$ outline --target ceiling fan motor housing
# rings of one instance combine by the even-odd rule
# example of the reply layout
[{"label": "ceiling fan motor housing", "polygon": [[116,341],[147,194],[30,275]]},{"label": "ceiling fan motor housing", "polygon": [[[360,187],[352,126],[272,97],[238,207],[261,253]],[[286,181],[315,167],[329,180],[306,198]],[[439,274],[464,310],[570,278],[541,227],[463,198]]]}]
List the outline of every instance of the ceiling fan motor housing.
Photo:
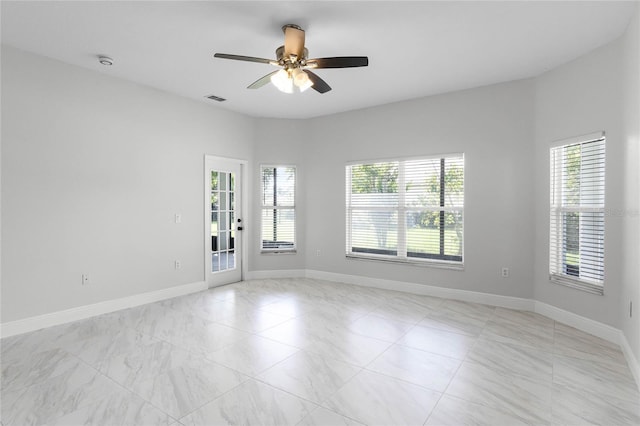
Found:
[{"label": "ceiling fan motor housing", "polygon": [[292,57],[287,57],[285,54],[285,46],[280,46],[275,50],[277,60],[280,65],[287,67],[291,67],[293,68],[297,66],[304,66],[308,57],[308,49],[306,48],[303,49],[303,58],[295,58],[295,61],[292,61]]}]

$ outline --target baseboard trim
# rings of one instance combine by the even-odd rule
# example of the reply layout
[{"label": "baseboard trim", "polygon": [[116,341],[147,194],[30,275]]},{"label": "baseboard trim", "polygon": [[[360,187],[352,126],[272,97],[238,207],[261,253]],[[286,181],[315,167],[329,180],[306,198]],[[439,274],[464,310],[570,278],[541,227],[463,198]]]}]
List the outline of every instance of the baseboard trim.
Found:
[{"label": "baseboard trim", "polygon": [[621,344],[620,338],[621,334],[620,330],[613,327],[559,308],[539,301],[535,301],[535,312],[572,327],[619,345]]},{"label": "baseboard trim", "polygon": [[301,278],[306,276],[306,273],[304,269],[297,269],[293,270],[270,270],[248,271],[246,275],[245,279],[249,280],[256,279],[284,278]]},{"label": "baseboard trim", "polygon": [[364,277],[360,276],[341,274],[315,270],[306,270],[306,277],[350,284],[367,287],[398,291],[415,294],[445,298],[508,308],[513,309],[532,311],[534,308],[533,300],[529,299],[491,294],[443,287],[399,281]]},{"label": "baseboard trim", "polygon": [[206,282],[196,282],[150,292],[78,307],[23,319],[0,324],[0,337],[3,338],[38,330],[43,328],[75,321],[99,315],[158,301],[206,290],[208,286]]},{"label": "baseboard trim", "polygon": [[445,298],[490,305],[513,309],[531,311],[535,312],[580,330],[614,343],[621,345],[621,331],[613,327],[542,302],[529,299],[456,289],[398,281],[373,278],[313,270],[306,270],[306,277],[363,286]]},{"label": "baseboard trim", "polygon": [[626,337],[622,331],[620,331],[620,345],[624,354],[628,364],[639,390],[640,390],[640,364],[637,359],[630,346]]}]

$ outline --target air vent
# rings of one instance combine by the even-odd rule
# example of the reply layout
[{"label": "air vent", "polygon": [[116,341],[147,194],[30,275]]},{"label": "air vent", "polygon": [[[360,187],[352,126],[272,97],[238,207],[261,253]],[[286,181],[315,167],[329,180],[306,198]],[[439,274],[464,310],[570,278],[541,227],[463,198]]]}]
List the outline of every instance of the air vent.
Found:
[{"label": "air vent", "polygon": [[214,95],[210,95],[205,97],[208,99],[213,100],[218,102],[222,102],[227,100],[224,98],[219,97]]}]

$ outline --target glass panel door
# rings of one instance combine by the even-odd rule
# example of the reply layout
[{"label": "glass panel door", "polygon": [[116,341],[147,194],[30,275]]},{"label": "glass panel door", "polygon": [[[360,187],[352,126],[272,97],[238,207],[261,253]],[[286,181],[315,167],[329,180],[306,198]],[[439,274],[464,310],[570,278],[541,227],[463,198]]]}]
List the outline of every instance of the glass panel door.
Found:
[{"label": "glass panel door", "polygon": [[211,170],[211,272],[214,273],[236,268],[235,253],[235,240],[236,234],[235,211],[235,173],[231,173],[223,171]]},{"label": "glass panel door", "polygon": [[210,287],[241,281],[242,275],[241,200],[241,173],[244,162],[233,160],[206,156],[205,161],[205,265],[206,280]]}]

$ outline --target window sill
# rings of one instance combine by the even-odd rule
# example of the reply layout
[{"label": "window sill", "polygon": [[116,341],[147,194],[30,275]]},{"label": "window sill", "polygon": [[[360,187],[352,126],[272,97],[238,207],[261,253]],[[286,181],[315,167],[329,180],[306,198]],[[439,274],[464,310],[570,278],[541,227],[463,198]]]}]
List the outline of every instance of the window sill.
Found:
[{"label": "window sill", "polygon": [[282,255],[293,254],[297,254],[297,249],[292,249],[294,250],[262,250],[261,249],[260,254],[265,255]]},{"label": "window sill", "polygon": [[446,269],[464,271],[464,263],[459,262],[455,262],[431,260],[427,261],[423,260],[393,259],[374,256],[366,256],[350,254],[346,254],[346,258],[351,260],[366,261],[380,262],[398,264],[430,268]]},{"label": "window sill", "polygon": [[603,295],[604,293],[603,285],[599,285],[583,281],[578,279],[574,279],[567,276],[554,274],[550,274],[549,277],[550,282],[579,290],[598,295]]}]

